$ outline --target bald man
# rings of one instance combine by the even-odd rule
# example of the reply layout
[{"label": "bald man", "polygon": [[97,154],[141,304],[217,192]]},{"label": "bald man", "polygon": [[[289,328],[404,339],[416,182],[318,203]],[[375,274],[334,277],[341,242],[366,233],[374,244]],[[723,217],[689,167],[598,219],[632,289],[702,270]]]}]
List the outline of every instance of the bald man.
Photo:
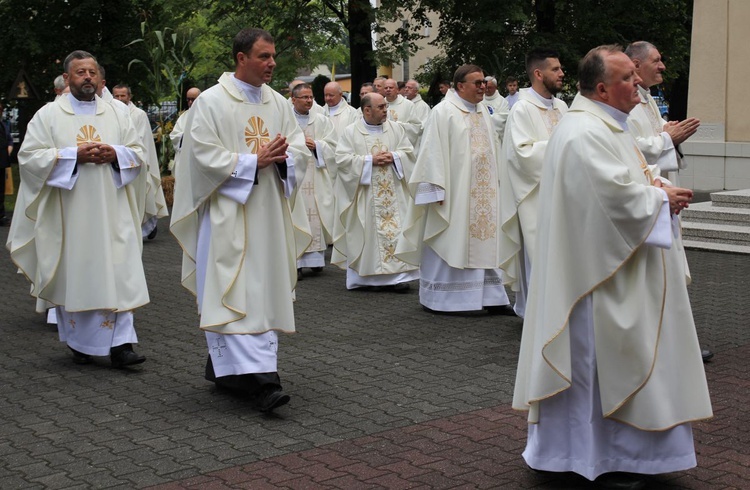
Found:
[{"label": "bald man", "polygon": [[186,92],[187,108],[180,116],[177,120],[172,130],[169,134],[169,136],[175,150],[175,162],[177,159],[176,157],[181,147],[181,143],[188,117],[187,116],[189,110],[202,91],[196,87],[192,87]]}]

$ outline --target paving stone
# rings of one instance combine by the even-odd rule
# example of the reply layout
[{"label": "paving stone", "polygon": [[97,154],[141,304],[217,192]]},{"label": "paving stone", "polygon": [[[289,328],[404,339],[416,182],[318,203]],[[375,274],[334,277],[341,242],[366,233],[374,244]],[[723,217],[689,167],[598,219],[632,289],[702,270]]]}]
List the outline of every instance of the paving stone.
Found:
[{"label": "paving stone", "polygon": [[[141,351],[149,361],[132,370],[112,370],[106,358],[96,359],[95,365],[77,366],[55,332],[35,310],[25,279],[17,273],[5,249],[0,250],[0,304],[4,311],[0,335],[0,488],[158,488],[162,489],[251,488],[433,489],[439,488],[594,488],[581,478],[541,478],[527,469],[521,457],[526,438],[525,415],[510,409],[522,324],[521,319],[474,314],[462,316],[431,315],[421,310],[416,289],[405,295],[346,291],[344,271],[328,266],[321,275],[300,281],[295,305],[298,333],[280,337],[279,370],[292,402],[269,416],[256,413],[246,401],[222,392],[203,379],[206,352],[205,337],[198,329],[194,298],[180,286],[180,251],[162,219],[158,238],[143,245],[151,303],[135,313]],[[715,418],[694,424],[698,468],[653,479],[649,488],[696,489],[750,488],[750,327],[750,263],[745,256],[703,251],[687,251],[693,282],[689,289],[700,342],[717,354],[706,366]],[[8,228],[0,228],[0,243],[6,240]]]}]

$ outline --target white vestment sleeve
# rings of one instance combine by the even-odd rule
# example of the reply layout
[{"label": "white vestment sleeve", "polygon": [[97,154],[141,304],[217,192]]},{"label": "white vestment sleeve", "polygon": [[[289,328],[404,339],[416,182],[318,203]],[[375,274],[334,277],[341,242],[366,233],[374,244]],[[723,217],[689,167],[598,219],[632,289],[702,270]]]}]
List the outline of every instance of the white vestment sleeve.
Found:
[{"label": "white vestment sleeve", "polygon": [[239,154],[237,163],[234,170],[229,178],[219,187],[218,192],[228,198],[242,204],[246,203],[252,190],[257,170],[257,155],[253,154]]},{"label": "white vestment sleeve", "polygon": [[393,166],[394,164],[395,171],[399,179],[402,180],[404,179],[404,172],[400,157],[399,156],[396,152],[391,152],[394,160]]},{"label": "white vestment sleeve", "polygon": [[364,161],[362,175],[359,182],[363,185],[371,185],[372,171],[372,155],[366,155]]},{"label": "white vestment sleeve", "polygon": [[129,184],[136,179],[139,174],[141,167],[134,151],[122,145],[112,145],[117,155],[117,171],[112,165],[112,173],[115,184],[118,189]]},{"label": "white vestment sleeve", "polygon": [[657,188],[662,194],[663,203],[660,209],[658,218],[650,233],[646,239],[644,244],[666,249],[670,249],[672,244],[672,222],[670,214],[669,201],[666,193],[662,188]]},{"label": "white vestment sleeve", "polygon": [[445,190],[439,186],[431,183],[422,182],[418,184],[416,192],[415,203],[417,205],[422,205],[445,200]]},{"label": "white vestment sleeve", "polygon": [[663,172],[670,172],[679,170],[679,160],[677,151],[668,133],[662,131],[661,135],[664,145],[662,152],[655,162]]},{"label": "white vestment sleeve", "polygon": [[296,180],[294,159],[291,153],[287,152],[287,157],[285,163],[287,168],[286,177],[287,178],[283,178],[280,173],[278,166],[276,167],[276,171],[283,183],[284,189],[284,194],[286,198],[291,197],[293,191],[296,185]]},{"label": "white vestment sleeve", "polygon": [[76,170],[77,154],[77,147],[67,147],[61,149],[58,154],[58,159],[55,166],[49,176],[46,183],[49,186],[71,190],[74,186],[78,178],[78,174]]},{"label": "white vestment sleeve", "polygon": [[325,168],[326,164],[322,156],[322,152],[316,149],[321,147],[321,142],[316,140],[315,142],[316,146],[315,156],[316,158],[316,168]]}]

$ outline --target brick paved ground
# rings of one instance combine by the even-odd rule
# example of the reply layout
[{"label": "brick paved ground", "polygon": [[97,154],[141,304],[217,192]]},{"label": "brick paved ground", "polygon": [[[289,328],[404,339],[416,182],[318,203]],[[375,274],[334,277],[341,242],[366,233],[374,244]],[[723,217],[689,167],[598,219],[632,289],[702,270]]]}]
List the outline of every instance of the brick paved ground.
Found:
[{"label": "brick paved ground", "polygon": [[[152,302],[136,315],[141,351],[150,358],[142,367],[127,371],[109,370],[106,360],[90,366],[75,366],[55,331],[35,312],[25,279],[16,274],[4,247],[0,259],[0,488],[256,488],[591,488],[579,478],[551,479],[526,470],[520,455],[525,442],[525,417],[509,409],[522,322],[516,318],[436,316],[420,310],[416,290],[406,295],[345,291],[344,273],[328,266],[318,277],[306,277],[299,285],[296,311],[299,333],[280,338],[280,374],[293,401],[269,417],[252,411],[246,400],[232,397],[202,379],[206,347],[198,328],[193,298],[178,285],[180,266],[179,250],[162,221],[158,238],[145,244],[144,253]],[[706,365],[716,417],[694,427],[700,467],[690,471],[655,478],[649,487],[701,489],[750,488],[750,342],[748,289],[750,262],[747,256],[699,252],[688,252],[694,279],[691,294],[701,341],[716,352],[716,360]],[[0,239],[4,244],[8,228],[0,228]]]}]

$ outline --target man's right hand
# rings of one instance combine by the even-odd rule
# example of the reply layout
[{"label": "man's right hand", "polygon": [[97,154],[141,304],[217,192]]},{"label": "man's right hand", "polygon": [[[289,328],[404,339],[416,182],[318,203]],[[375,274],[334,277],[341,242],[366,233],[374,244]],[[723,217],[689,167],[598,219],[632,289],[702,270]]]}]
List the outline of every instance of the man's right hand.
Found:
[{"label": "man's right hand", "polygon": [[689,189],[665,185],[658,179],[654,181],[654,186],[662,188],[667,194],[671,213],[677,215],[684,209],[688,207],[693,198],[693,191]]},{"label": "man's right hand", "polygon": [[260,147],[257,153],[257,164],[258,168],[264,168],[272,164],[285,162],[287,157],[286,152],[289,146],[286,140],[287,139],[278,133],[275,138],[266,144]]},{"label": "man's right hand", "polygon": [[664,131],[668,133],[672,141],[675,146],[679,145],[686,140],[696,132],[700,125],[700,121],[696,118],[689,118],[682,121],[669,121],[664,127]]}]

